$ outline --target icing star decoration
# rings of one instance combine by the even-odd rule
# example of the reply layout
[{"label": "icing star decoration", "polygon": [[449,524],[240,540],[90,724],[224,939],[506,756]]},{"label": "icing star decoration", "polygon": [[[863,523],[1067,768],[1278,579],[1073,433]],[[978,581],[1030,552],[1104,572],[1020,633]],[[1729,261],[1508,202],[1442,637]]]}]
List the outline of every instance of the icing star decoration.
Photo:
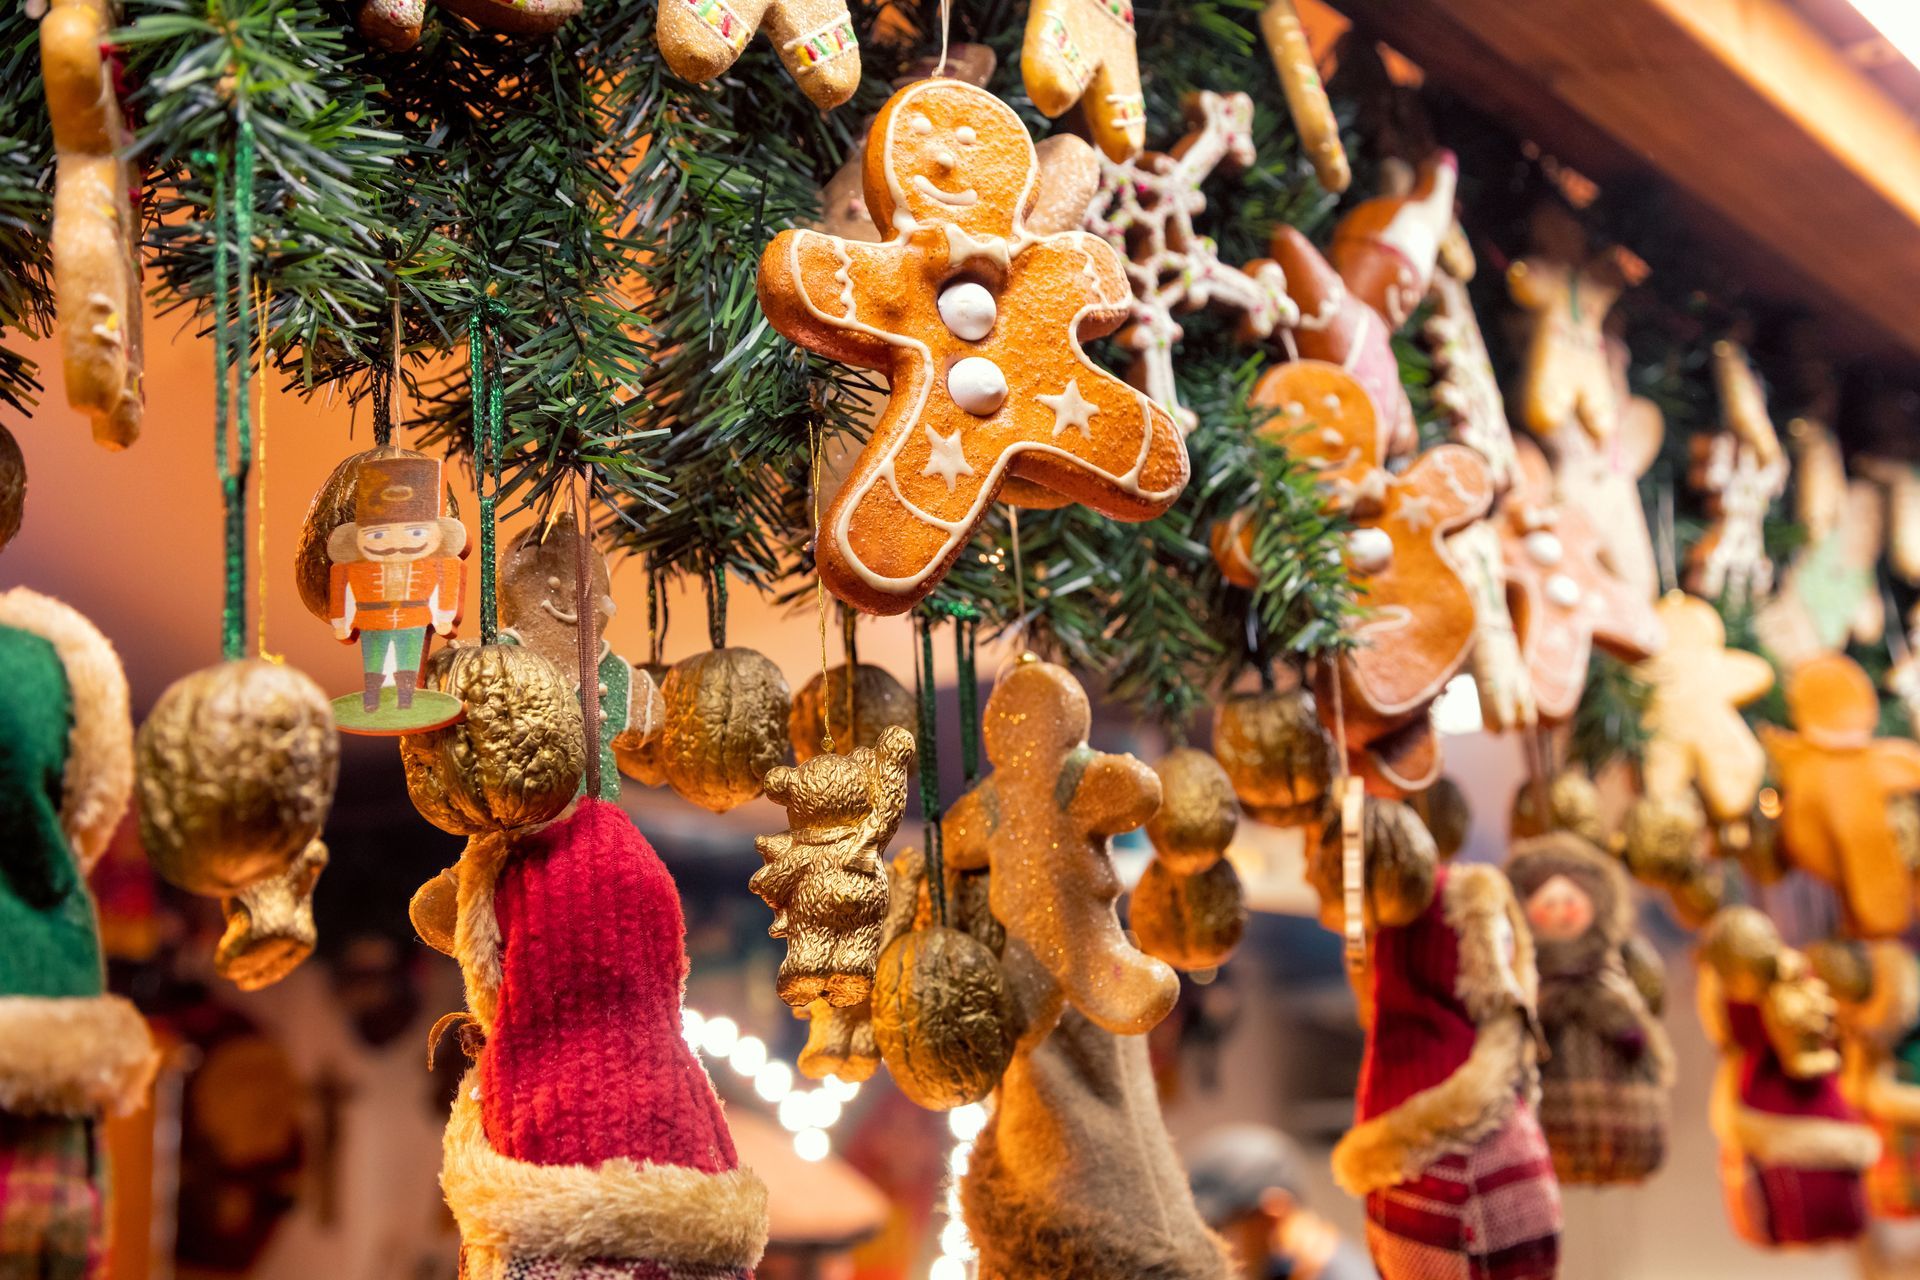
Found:
[{"label": "icing star decoration", "polygon": [[1039,403],[1052,410],[1056,415],[1052,431],[1055,436],[1068,429],[1077,429],[1090,440],[1091,436],[1090,418],[1097,412],[1097,406],[1082,397],[1076,380],[1070,378],[1065,388],[1060,394],[1040,394],[1036,398]]}]

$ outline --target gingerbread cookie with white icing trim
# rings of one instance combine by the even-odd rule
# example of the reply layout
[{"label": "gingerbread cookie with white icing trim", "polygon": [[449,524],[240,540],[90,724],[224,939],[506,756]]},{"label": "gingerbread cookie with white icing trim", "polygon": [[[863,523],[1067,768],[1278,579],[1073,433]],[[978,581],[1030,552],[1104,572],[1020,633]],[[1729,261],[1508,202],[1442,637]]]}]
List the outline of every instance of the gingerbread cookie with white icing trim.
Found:
[{"label": "gingerbread cookie with white icing trim", "polygon": [[1189,460],[1170,414],[1087,358],[1081,342],[1113,332],[1127,320],[1132,296],[1121,262],[1110,245],[1082,231],[1038,236],[1025,222],[1036,198],[1039,168],[1032,141],[1013,110],[984,90],[952,80],[911,84],[890,99],[870,129],[865,160],[865,197],[884,240],[868,245],[808,230],[784,231],[762,255],[758,285],[761,306],[776,329],[806,348],[886,375],[890,396],[864,451],[816,531],[816,561],[826,585],[837,597],[870,613],[902,613],[930,592],[963,548],[1004,483],[1016,477],[1120,520],[1143,521],[1165,513],[1187,482]]},{"label": "gingerbread cookie with white icing trim", "polygon": [[1021,58],[1023,81],[1033,105],[1050,118],[1060,116],[1077,103],[1082,105],[1094,143],[1113,161],[1126,161],[1144,148],[1146,115],[1137,58],[1132,0],[1034,0],[1030,5]]},{"label": "gingerbread cookie with white icing trim", "polygon": [[792,78],[822,112],[844,103],[859,86],[861,67],[858,42],[845,0],[661,0],[657,15],[656,42],[672,72],[683,79],[702,84],[729,71],[757,30],[764,27]]}]

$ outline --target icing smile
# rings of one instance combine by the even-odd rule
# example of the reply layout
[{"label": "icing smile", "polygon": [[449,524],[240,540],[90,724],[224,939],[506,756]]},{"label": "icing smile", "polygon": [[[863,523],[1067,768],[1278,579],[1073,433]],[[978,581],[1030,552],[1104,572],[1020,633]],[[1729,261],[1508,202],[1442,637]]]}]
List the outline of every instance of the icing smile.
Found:
[{"label": "icing smile", "polygon": [[542,597],[541,604],[542,609],[559,622],[569,626],[578,625],[578,612],[563,610],[555,605],[550,599]]},{"label": "icing smile", "polygon": [[971,187],[955,192],[948,192],[936,186],[925,175],[915,175],[912,180],[913,186],[917,192],[931,199],[953,207],[971,207],[978,202],[978,193]]}]

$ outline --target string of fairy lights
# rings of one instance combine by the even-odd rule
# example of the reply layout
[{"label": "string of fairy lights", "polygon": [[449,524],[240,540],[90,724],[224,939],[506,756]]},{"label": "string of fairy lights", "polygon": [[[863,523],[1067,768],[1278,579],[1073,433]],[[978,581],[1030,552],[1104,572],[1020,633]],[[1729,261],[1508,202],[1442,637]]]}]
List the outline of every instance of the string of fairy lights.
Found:
[{"label": "string of fairy lights", "polygon": [[[682,1009],[683,1036],[691,1048],[708,1059],[725,1062],[737,1076],[750,1084],[756,1096],[775,1108],[778,1123],[793,1135],[794,1152],[803,1160],[816,1163],[832,1151],[830,1133],[862,1086],[830,1075],[813,1088],[802,1088],[793,1066],[771,1055],[764,1039],[743,1031],[735,1020],[724,1015],[709,1017],[690,1007]],[[928,1271],[927,1280],[969,1280],[975,1253],[962,1218],[958,1198],[958,1182],[966,1173],[977,1137],[986,1124],[987,1110],[978,1103],[952,1109],[947,1116],[954,1143],[947,1157],[948,1172],[942,1211],[945,1221],[938,1235],[939,1252]]]}]

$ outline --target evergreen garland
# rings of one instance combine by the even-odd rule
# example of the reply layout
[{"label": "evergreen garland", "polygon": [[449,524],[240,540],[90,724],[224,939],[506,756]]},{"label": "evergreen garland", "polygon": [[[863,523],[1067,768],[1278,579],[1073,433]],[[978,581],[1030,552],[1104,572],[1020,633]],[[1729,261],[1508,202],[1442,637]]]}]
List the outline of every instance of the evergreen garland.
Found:
[{"label": "evergreen garland", "polygon": [[53,331],[50,226],[54,150],[51,126],[40,87],[37,24],[25,14],[23,5],[13,4],[0,15],[0,82],[15,88],[0,92],[0,261],[8,265],[0,274],[0,401],[23,413],[31,411],[42,388],[34,362],[10,344],[20,338],[42,338]]}]

